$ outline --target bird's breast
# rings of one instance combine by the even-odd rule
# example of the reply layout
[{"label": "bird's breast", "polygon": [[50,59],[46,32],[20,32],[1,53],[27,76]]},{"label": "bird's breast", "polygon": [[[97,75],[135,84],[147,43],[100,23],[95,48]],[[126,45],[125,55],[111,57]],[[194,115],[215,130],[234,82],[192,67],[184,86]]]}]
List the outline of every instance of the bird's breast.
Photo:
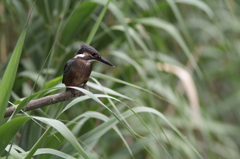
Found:
[{"label": "bird's breast", "polygon": [[92,69],[92,65],[91,62],[86,61],[79,58],[75,59],[72,66],[70,71],[70,75],[64,80],[64,83],[68,86],[79,86],[87,82],[91,73]]}]

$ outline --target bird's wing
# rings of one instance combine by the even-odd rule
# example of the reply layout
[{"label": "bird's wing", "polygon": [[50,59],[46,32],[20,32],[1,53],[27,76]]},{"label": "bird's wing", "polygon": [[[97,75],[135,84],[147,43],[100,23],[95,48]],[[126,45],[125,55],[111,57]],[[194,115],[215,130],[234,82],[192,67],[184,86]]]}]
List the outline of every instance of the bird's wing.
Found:
[{"label": "bird's wing", "polygon": [[68,77],[70,75],[72,64],[73,66],[74,61],[75,60],[71,59],[69,60],[68,60],[64,67],[63,76],[62,83],[64,83],[64,78]]}]

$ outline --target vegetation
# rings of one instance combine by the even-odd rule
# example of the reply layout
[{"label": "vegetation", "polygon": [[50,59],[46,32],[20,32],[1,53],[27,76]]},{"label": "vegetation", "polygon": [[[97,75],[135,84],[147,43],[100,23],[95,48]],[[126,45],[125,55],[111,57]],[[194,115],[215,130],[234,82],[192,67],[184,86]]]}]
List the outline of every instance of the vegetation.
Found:
[{"label": "vegetation", "polygon": [[[0,72],[1,76],[0,93],[0,150],[2,158],[25,158],[29,159],[33,156],[39,159],[54,158],[89,158],[124,159],[133,158],[137,159],[186,158],[191,159],[200,158],[217,159],[221,158],[236,159],[240,157],[240,116],[239,97],[240,91],[239,82],[240,42],[239,38],[240,6],[239,1],[229,0],[165,0],[128,0],[124,1],[112,0],[53,0],[27,0],[23,1],[9,0],[2,0],[0,4]],[[52,94],[65,91],[65,87],[61,82],[64,63],[71,58],[82,42],[89,44],[94,47],[107,59],[117,67],[113,68],[98,62],[94,63],[91,79],[88,83],[89,91],[85,91],[86,96],[78,97],[71,101],[56,104],[20,114],[15,113],[9,118],[3,118],[6,107],[21,103],[22,108],[33,98],[37,99]]]}]

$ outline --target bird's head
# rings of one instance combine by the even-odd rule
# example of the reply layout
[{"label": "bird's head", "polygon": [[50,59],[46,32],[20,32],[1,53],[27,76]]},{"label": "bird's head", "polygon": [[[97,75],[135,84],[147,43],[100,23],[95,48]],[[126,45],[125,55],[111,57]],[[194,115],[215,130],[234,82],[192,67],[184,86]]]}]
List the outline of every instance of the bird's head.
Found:
[{"label": "bird's head", "polygon": [[98,51],[94,48],[93,47],[88,45],[84,43],[82,43],[80,47],[76,53],[74,54],[74,58],[80,58],[87,61],[91,62],[92,61],[99,61],[111,66],[115,66],[114,65],[110,63],[110,62],[100,55]]}]

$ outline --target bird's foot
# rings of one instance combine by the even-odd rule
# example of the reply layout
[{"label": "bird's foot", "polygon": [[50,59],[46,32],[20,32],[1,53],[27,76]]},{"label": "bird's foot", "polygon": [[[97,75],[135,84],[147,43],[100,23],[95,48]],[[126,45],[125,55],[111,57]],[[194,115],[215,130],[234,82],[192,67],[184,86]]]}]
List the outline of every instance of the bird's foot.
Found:
[{"label": "bird's foot", "polygon": [[65,91],[70,91],[73,96],[76,97],[80,96],[80,95],[83,93],[78,90],[74,89],[68,89]]},{"label": "bird's foot", "polygon": [[90,90],[89,89],[86,83],[84,85],[83,83],[83,86],[80,87],[86,90]]},{"label": "bird's foot", "polygon": [[[72,88],[66,88],[66,91],[70,91],[73,96],[76,97],[81,96],[79,95],[83,95],[85,94],[80,91],[76,89]],[[86,90],[90,90],[89,89],[86,83],[81,86],[79,87],[84,89]]]}]

